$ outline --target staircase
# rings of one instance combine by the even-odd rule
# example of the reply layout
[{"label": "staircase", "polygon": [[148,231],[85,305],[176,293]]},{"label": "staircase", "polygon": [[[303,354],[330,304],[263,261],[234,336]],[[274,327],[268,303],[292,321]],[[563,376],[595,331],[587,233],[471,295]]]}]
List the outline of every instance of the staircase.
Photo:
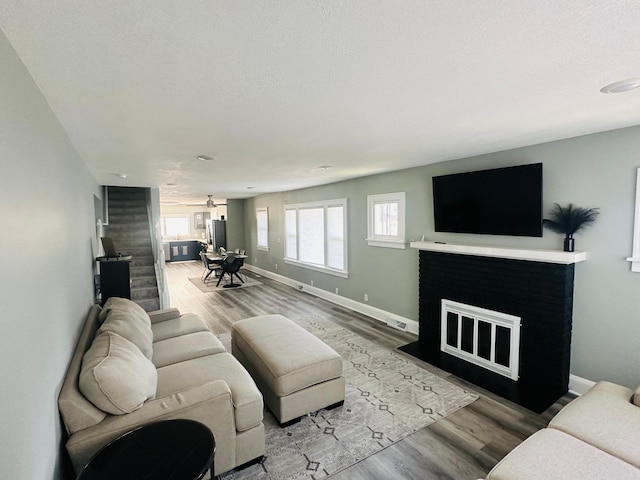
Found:
[{"label": "staircase", "polygon": [[132,261],[130,266],[131,288],[131,299],[147,311],[160,309],[160,304],[156,277],[147,206],[147,189],[143,188],[123,187],[108,187],[108,224],[106,228],[106,235],[112,237],[118,252],[132,255]]}]

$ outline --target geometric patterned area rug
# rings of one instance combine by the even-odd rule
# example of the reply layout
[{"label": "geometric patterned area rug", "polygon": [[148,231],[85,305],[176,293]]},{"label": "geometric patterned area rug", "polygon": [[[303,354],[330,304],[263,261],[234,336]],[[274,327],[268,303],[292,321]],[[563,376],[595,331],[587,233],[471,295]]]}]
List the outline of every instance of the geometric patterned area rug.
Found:
[{"label": "geometric patterned area rug", "polygon": [[218,281],[216,278],[209,278],[206,285],[200,277],[192,277],[188,279],[195,286],[204,293],[233,291],[239,288],[244,288],[263,284],[259,281],[245,275],[244,283],[241,283],[238,279],[234,277],[234,284],[239,285],[238,287],[232,288],[224,288],[224,285],[228,284],[227,278],[226,276],[217,288],[216,285]]},{"label": "geometric patterned area rug", "polygon": [[[266,457],[262,463],[237,471],[232,471],[220,476],[224,480],[317,480],[326,478],[368,457],[473,402],[478,396],[422,369],[396,352],[379,346],[329,320],[315,317],[296,322],[337,351],[342,357],[346,382],[345,406],[329,410],[320,410],[302,418],[301,422],[282,429],[270,412],[265,409]],[[220,338],[230,352],[230,334],[222,334]]]}]

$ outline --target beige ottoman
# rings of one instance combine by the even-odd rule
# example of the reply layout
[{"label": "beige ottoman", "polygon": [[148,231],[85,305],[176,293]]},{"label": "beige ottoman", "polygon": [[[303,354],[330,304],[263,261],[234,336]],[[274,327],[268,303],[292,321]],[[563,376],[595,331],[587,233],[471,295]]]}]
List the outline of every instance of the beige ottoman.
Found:
[{"label": "beige ottoman", "polygon": [[250,373],[263,395],[266,404],[282,425],[293,423],[306,414],[324,408],[333,408],[343,404],[345,393],[345,381],[342,375],[343,367],[339,354],[316,337],[282,315],[267,315],[240,320],[232,325],[232,353]]}]

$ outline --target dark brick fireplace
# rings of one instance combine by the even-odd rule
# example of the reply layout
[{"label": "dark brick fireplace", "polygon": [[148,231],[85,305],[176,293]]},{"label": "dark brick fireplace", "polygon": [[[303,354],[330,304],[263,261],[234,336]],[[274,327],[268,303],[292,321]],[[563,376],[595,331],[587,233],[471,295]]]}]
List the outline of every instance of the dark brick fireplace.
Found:
[{"label": "dark brick fireplace", "polygon": [[[537,412],[542,412],[568,391],[569,379],[574,273],[574,263],[558,263],[527,259],[498,257],[424,250],[419,250],[419,341],[406,350],[422,359],[471,382]],[[449,300],[511,315],[521,318],[519,355],[519,378],[514,380],[443,352],[441,348],[441,299]]]}]

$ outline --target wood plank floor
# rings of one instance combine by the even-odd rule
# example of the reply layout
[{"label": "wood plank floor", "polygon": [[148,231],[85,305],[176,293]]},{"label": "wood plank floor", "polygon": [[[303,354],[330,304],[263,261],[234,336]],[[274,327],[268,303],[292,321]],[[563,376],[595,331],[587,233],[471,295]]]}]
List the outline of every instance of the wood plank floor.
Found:
[{"label": "wood plank floor", "polygon": [[[384,450],[333,476],[332,480],[412,479],[473,480],[482,478],[501,458],[534,432],[545,427],[553,416],[574,397],[568,394],[542,414],[537,414],[432,366],[409,355],[403,354],[409,359],[427,370],[481,395],[477,401],[442,420],[421,430]],[[229,332],[233,322],[250,316],[279,313],[293,320],[317,314],[329,317],[341,325],[380,345],[393,348],[415,341],[415,336],[395,330],[378,321],[264,277],[248,272],[246,274],[260,281],[262,285],[222,292],[203,293],[189,281],[188,277],[200,277],[203,265],[199,262],[167,263],[167,275],[172,306],[184,312],[198,313],[216,334]]]}]

